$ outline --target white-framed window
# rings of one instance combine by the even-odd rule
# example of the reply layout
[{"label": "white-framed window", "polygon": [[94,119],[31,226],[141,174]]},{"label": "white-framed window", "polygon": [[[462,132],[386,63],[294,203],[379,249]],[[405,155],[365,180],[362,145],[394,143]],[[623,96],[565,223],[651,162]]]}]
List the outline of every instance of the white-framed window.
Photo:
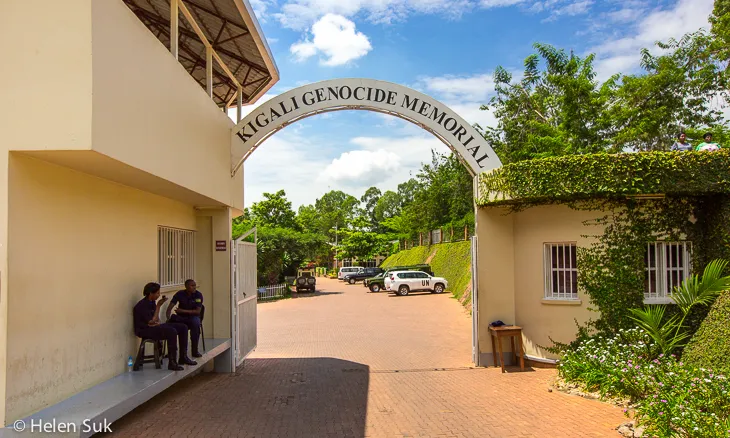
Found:
[{"label": "white-framed window", "polygon": [[544,243],[545,299],[564,300],[578,300],[576,242],[561,242],[559,243]]},{"label": "white-framed window", "polygon": [[691,242],[681,241],[677,242],[652,242],[647,244],[644,257],[645,261],[645,287],[644,294],[645,302],[671,302],[669,298],[674,287],[679,285],[691,274]]},{"label": "white-framed window", "polygon": [[185,280],[195,277],[195,231],[162,226],[158,226],[158,277],[161,287],[178,286],[184,285]]}]

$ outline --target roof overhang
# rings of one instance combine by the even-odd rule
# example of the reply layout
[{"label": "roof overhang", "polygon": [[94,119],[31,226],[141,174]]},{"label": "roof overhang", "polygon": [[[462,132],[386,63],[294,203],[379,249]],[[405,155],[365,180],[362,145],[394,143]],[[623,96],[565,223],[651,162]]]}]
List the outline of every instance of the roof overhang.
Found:
[{"label": "roof overhang", "polygon": [[[236,95],[239,84],[242,89],[242,104],[254,103],[279,80],[279,72],[265,37],[248,0],[176,0],[181,8],[178,14],[178,59],[183,66],[203,88],[207,88],[206,65],[206,44],[197,33],[202,32],[205,39],[215,52],[217,62],[213,62],[212,99],[221,107],[231,107],[236,105]],[[171,0],[122,0],[145,25],[166,47],[170,47],[171,23]]]}]

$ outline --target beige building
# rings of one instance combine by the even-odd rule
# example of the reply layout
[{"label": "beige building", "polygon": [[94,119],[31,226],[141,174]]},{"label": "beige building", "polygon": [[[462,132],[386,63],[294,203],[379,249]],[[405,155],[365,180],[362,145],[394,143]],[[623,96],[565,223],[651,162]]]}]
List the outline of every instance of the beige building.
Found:
[{"label": "beige building", "polygon": [[232,122],[223,109],[254,102],[278,80],[278,71],[247,0],[108,0],[12,0],[0,2],[0,33],[4,57],[0,75],[0,326],[0,419],[5,425],[126,372],[128,355],[135,355],[139,341],[133,334],[131,311],[147,281],[161,282],[164,292],[175,292],[186,278],[195,278],[206,299],[205,337],[231,341],[231,219],[243,210],[243,169],[231,174]]},{"label": "beige building", "polygon": [[[581,186],[574,181],[568,181],[563,187],[556,177],[550,185],[544,182],[552,169],[561,166],[561,159],[553,159],[549,164],[541,163],[527,178],[524,169],[513,167],[492,182],[492,187],[503,187],[478,200],[476,228],[478,256],[475,332],[475,361],[484,366],[492,365],[494,356],[488,324],[498,320],[521,327],[525,356],[537,362],[554,363],[557,356],[544,348],[554,346],[553,341],[568,343],[575,340],[578,329],[575,322],[583,326],[591,319],[597,320],[600,316],[583,289],[578,287],[577,253],[582,248],[590,248],[597,236],[604,233],[606,222],[598,220],[612,215],[611,210],[600,210],[600,202],[591,207],[571,208],[566,201],[536,202],[532,190],[558,187],[566,191],[581,187],[583,198],[608,198],[594,181]],[[671,304],[671,291],[693,273],[692,262],[706,263],[710,254],[727,254],[727,247],[708,230],[720,230],[724,224],[723,210],[727,205],[726,188],[711,181],[711,177],[692,186],[688,183],[698,171],[697,162],[710,176],[713,172],[726,173],[727,154],[716,153],[711,156],[668,156],[662,166],[642,167],[653,158],[631,160],[632,155],[602,156],[605,160],[623,161],[627,173],[642,176],[649,168],[655,178],[645,185],[653,188],[638,195],[634,190],[620,197],[621,202],[639,203],[643,200],[684,199],[688,203],[693,199],[693,214],[679,208],[678,214],[688,214],[686,220],[676,218],[671,233],[667,230],[654,230],[643,247],[643,254],[633,254],[643,258],[643,303],[648,304]],[[656,207],[658,217],[663,217],[660,204],[639,206],[651,215]],[[510,342],[503,342],[505,352],[511,352]],[[530,177],[542,183],[529,186]],[[522,192],[508,184],[518,185]],[[610,193],[616,203],[615,193]]]}]

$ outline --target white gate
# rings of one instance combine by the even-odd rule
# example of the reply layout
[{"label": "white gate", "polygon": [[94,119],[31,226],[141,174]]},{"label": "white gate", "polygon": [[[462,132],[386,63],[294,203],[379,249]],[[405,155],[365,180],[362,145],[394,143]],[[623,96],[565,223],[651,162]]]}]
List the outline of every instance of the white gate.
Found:
[{"label": "white gate", "polygon": [[240,237],[232,243],[233,300],[233,310],[234,335],[233,339],[235,367],[239,366],[244,360],[255,348],[257,344],[257,243],[246,242],[242,240],[256,230],[254,229]]},{"label": "white gate", "polygon": [[476,366],[480,366],[479,337],[479,329],[478,318],[479,314],[478,309],[478,272],[477,249],[477,237],[473,236],[471,239],[471,255],[472,285],[472,320],[473,324],[472,333],[473,355],[473,361]]}]

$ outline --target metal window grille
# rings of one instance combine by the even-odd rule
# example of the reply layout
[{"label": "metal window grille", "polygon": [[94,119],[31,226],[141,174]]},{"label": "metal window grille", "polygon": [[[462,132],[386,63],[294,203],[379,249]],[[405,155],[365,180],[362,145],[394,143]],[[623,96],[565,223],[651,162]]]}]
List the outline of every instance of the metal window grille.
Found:
[{"label": "metal window grille", "polygon": [[576,243],[544,243],[545,299],[578,299],[577,276]]},{"label": "metal window grille", "polygon": [[644,293],[645,299],[661,299],[668,298],[675,287],[680,285],[691,273],[691,242],[682,241],[680,242],[653,242],[648,244],[645,253],[645,288]]},{"label": "metal window grille", "polygon": [[159,282],[162,287],[183,285],[186,279],[193,278],[195,273],[195,231],[172,228],[170,227],[158,226],[158,274]]},{"label": "metal window grille", "polygon": [[341,267],[351,267],[352,265],[352,260],[350,259],[344,259],[343,258]]}]

